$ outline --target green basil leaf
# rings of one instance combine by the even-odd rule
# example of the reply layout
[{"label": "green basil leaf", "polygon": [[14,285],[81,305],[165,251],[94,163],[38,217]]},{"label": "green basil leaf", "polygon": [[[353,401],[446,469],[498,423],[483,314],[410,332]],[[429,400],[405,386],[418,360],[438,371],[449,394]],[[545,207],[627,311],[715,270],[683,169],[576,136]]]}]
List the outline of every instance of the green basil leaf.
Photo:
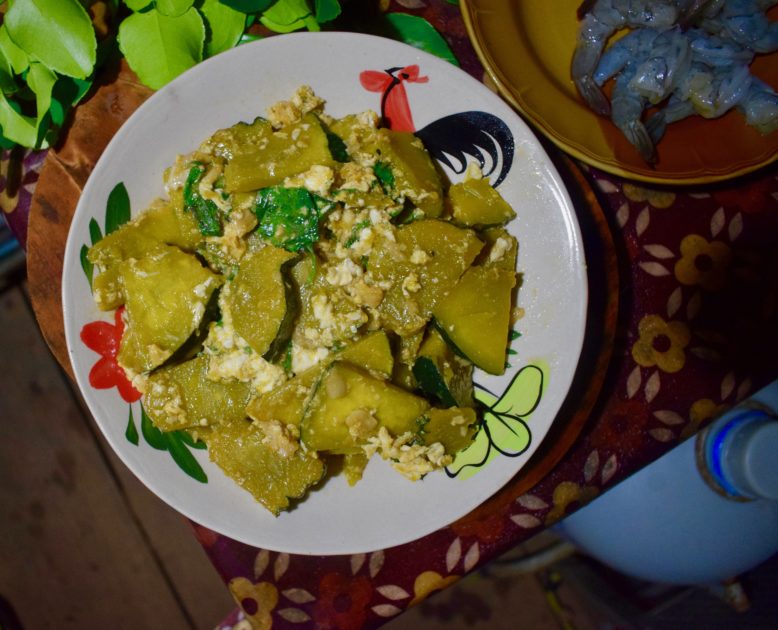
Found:
[{"label": "green basil leaf", "polygon": [[380,183],[385,193],[389,194],[394,189],[395,183],[395,178],[391,166],[388,162],[376,161],[373,168],[373,172]]},{"label": "green basil leaf", "polygon": [[205,44],[205,56],[210,57],[235,47],[243,34],[246,22],[246,14],[229,7],[217,0],[205,0],[200,8],[206,23],[208,33]]},{"label": "green basil leaf", "polygon": [[428,21],[423,18],[403,13],[389,13],[385,16],[393,28],[397,39],[429,53],[433,54],[450,62],[459,67],[459,63],[445,40]]},{"label": "green basil leaf", "polygon": [[29,59],[27,53],[17,46],[11,39],[5,25],[0,25],[0,49],[10,64],[14,73],[18,75],[23,73],[29,67]]},{"label": "green basil leaf", "polygon": [[255,204],[252,210],[258,220],[257,232],[272,244],[294,252],[306,250],[310,251],[314,243],[319,240],[319,223],[321,212],[314,195],[304,188],[286,188],[282,186],[274,186],[258,190]]},{"label": "green basil leaf", "polygon": [[85,78],[91,74],[95,65],[97,43],[94,29],[88,14],[78,0],[15,0],[5,15],[4,23],[13,42],[27,53],[58,73],[79,78]]},{"label": "green basil leaf", "polygon": [[89,283],[90,289],[91,290],[93,278],[94,265],[88,260],[87,256],[89,248],[85,245],[82,245],[80,252],[80,263],[82,268]]},{"label": "green basil leaf", "polygon": [[350,159],[346,145],[342,138],[340,138],[337,134],[328,131],[326,134],[328,142],[328,146],[333,157],[337,161],[343,163],[350,161]]},{"label": "green basil leaf", "polygon": [[105,234],[108,235],[125,223],[130,220],[131,210],[130,201],[127,189],[123,182],[118,182],[109,194],[106,206],[105,229]]},{"label": "green basil leaf", "polygon": [[176,463],[187,475],[202,483],[207,483],[208,479],[206,474],[200,465],[181,439],[180,432],[165,432],[164,437],[168,450]]},{"label": "green basil leaf", "polygon": [[197,191],[197,185],[205,172],[199,163],[195,163],[190,170],[184,185],[183,193],[184,201],[184,211],[192,213],[197,221],[200,232],[205,236],[221,236],[223,232],[222,218],[219,209],[213,201],[204,199]]},{"label": "green basil leaf", "polygon": [[168,444],[165,433],[155,426],[141,404],[141,433],[148,444],[153,448],[157,450],[168,450]]},{"label": "green basil leaf", "polygon": [[132,407],[130,406],[129,410],[129,414],[128,423],[125,433],[126,439],[132,444],[137,446],[139,443],[139,435],[136,428],[133,416]]},{"label": "green basil leaf", "polygon": [[205,30],[202,17],[196,9],[192,8],[182,15],[174,18],[163,15],[154,9],[145,13],[136,13],[128,17],[120,24],[118,37],[120,48],[130,66],[144,84],[153,89],[158,89],[188,69],[202,61],[203,45],[205,37]]},{"label": "green basil leaf", "polygon": [[219,0],[220,3],[238,11],[248,14],[259,13],[269,8],[276,0]]},{"label": "green basil leaf", "polygon": [[164,15],[171,17],[178,17],[184,13],[193,6],[195,0],[156,0],[155,6],[158,11]]},{"label": "green basil leaf", "polygon": [[336,0],[315,0],[315,14],[316,20],[320,23],[325,23],[333,20],[339,16],[341,12],[340,3]]}]

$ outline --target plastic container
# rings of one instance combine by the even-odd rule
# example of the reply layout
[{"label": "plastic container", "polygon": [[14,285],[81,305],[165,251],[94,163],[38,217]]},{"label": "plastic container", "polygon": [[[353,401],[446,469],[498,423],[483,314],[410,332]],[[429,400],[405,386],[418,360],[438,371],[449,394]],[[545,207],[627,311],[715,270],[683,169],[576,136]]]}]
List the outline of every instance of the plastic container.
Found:
[{"label": "plastic container", "polygon": [[554,529],[580,549],[620,572],[648,581],[676,584],[712,584],[736,577],[778,552],[778,380],[714,421],[704,430],[558,524]]}]

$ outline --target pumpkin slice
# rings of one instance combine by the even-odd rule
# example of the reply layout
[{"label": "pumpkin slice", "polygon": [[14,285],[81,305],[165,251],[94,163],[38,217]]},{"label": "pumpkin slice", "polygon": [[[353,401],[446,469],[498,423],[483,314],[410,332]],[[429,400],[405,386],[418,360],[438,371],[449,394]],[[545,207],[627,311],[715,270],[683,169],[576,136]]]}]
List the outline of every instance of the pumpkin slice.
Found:
[{"label": "pumpkin slice", "polygon": [[516,283],[516,273],[493,267],[471,267],[446,297],[437,304],[433,311],[437,327],[447,341],[461,354],[482,369],[492,374],[504,374],[510,319],[512,289]]},{"label": "pumpkin slice", "polygon": [[245,418],[245,408],[250,395],[250,384],[238,381],[226,382],[216,382],[208,379],[208,357],[203,354],[177,365],[165,367],[152,373],[149,377],[147,390],[144,396],[144,408],[155,425],[163,431],[169,431],[191,427],[200,427],[227,422],[233,422]]},{"label": "pumpkin slice", "polygon": [[325,472],[324,463],[313,453],[307,452],[300,448],[290,456],[281,456],[265,441],[267,436],[260,427],[242,420],[219,425],[202,437],[207,443],[210,457],[227,475],[252,494],[256,500],[275,515],[289,508],[291,500],[301,498],[311,486],[321,480]]},{"label": "pumpkin slice", "polygon": [[425,415],[425,419],[418,432],[422,437],[425,444],[441,443],[444,447],[447,454],[453,455],[465,448],[471,443],[477,429],[477,416],[475,410],[469,407],[451,407],[446,409],[430,408]]},{"label": "pumpkin slice", "polygon": [[118,355],[118,359],[121,365],[135,372],[146,372],[160,365],[172,355],[198,328],[212,294],[222,284],[222,278],[201,265],[197,258],[171,246],[159,245],[141,259],[130,258],[120,264],[121,281],[126,291],[126,308],[127,324]]},{"label": "pumpkin slice", "polygon": [[511,207],[491,185],[488,179],[470,179],[453,185],[449,189],[448,195],[453,221],[458,224],[466,227],[503,225],[516,216],[514,211]]},{"label": "pumpkin slice", "polygon": [[226,192],[243,192],[256,190],[282,183],[285,178],[305,171],[316,165],[335,166],[335,161],[332,157],[326,133],[316,116],[308,113],[298,122],[274,132],[268,122],[262,132],[260,141],[250,147],[241,147],[226,164],[224,174]]},{"label": "pumpkin slice", "polygon": [[416,332],[426,324],[437,301],[451,289],[463,273],[471,264],[481,249],[483,244],[472,230],[458,228],[445,220],[420,220],[404,226],[397,231],[396,243],[386,242],[375,248],[370,256],[368,267],[377,283],[388,286],[378,310],[386,327],[404,337]]},{"label": "pumpkin slice", "polygon": [[293,285],[286,279],[284,267],[297,256],[281,248],[266,246],[259,250],[246,255],[241,261],[237,274],[228,287],[224,300],[225,306],[230,315],[234,329],[251,347],[253,351],[270,360],[285,346],[291,334],[298,306]]},{"label": "pumpkin slice", "polygon": [[392,435],[400,435],[415,430],[415,422],[429,407],[429,403],[421,397],[412,394],[345,363],[335,362],[321,378],[305,413],[301,427],[301,439],[308,449],[338,453],[356,452],[368,437],[376,434],[380,426],[386,427]]}]

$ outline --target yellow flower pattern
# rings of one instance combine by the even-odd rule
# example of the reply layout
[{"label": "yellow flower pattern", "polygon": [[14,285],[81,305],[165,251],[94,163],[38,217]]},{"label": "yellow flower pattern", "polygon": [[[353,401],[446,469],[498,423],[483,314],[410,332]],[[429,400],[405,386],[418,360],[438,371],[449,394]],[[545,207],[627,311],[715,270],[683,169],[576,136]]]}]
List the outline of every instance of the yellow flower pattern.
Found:
[{"label": "yellow flower pattern", "polygon": [[732,256],[730,247],[721,241],[707,241],[704,237],[694,234],[689,234],[683,239],[680,246],[681,258],[675,263],[675,276],[680,283],[687,286],[698,285],[708,291],[717,291],[723,288],[727,279],[727,272]]},{"label": "yellow flower pattern", "polygon": [[727,405],[718,404],[707,398],[697,400],[692,404],[689,412],[690,422],[685,426],[680,435],[681,439],[685,439],[696,433],[704,423],[718,416],[725,411]]},{"label": "yellow flower pattern", "polygon": [[642,318],[638,326],[639,337],[632,347],[632,356],[636,363],[642,367],[657,367],[661,370],[668,373],[675,373],[682,369],[685,363],[685,348],[690,343],[691,335],[688,327],[685,323],[678,321],[667,322],[658,315],[647,315]]},{"label": "yellow flower pattern", "polygon": [[436,571],[424,571],[417,576],[414,582],[414,597],[407,606],[411,607],[419,603],[425,599],[432,593],[443,589],[458,580],[459,576],[455,575],[451,575],[444,577]]},{"label": "yellow flower pattern", "polygon": [[273,625],[272,612],[278,604],[279,598],[278,590],[275,585],[269,582],[254,583],[244,577],[238,577],[231,580],[228,585],[230,591],[236,601],[249,619],[254,630],[270,630]]},{"label": "yellow flower pattern", "polygon": [[631,201],[638,202],[647,202],[652,206],[656,208],[662,209],[670,207],[674,202],[676,198],[676,194],[672,192],[642,187],[628,183],[623,184],[624,195]]},{"label": "yellow flower pattern", "polygon": [[599,489],[593,486],[582,486],[572,482],[566,481],[558,484],[554,490],[553,495],[553,508],[546,514],[545,524],[549,525],[561,519],[565,514],[567,509],[571,504],[576,503],[583,505],[587,504],[599,494]]}]

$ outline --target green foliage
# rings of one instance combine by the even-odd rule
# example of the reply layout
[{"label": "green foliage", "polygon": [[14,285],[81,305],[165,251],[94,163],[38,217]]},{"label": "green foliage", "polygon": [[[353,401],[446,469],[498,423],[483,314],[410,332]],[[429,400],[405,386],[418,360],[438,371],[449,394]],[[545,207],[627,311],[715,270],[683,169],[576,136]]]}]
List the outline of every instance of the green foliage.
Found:
[{"label": "green foliage", "polygon": [[257,37],[245,32],[248,26],[258,20],[272,30],[284,33],[300,29],[319,30],[321,24],[335,19],[340,13],[340,2],[336,0],[107,0],[109,35],[99,42],[91,17],[84,7],[92,3],[79,0],[15,0],[7,2],[7,10],[0,25],[0,147],[8,148],[16,144],[32,148],[47,148],[54,142],[70,111],[90,90],[96,72],[111,54],[117,40],[121,53],[144,84],[156,90],[204,59],[218,54]]},{"label": "green foliage", "polygon": [[156,0],[155,5],[157,10],[164,15],[171,17],[177,17],[182,15],[192,7],[194,3],[194,0]]},{"label": "green foliage", "polygon": [[218,0],[205,0],[200,7],[207,29],[204,56],[210,57],[235,47],[240,39],[246,26],[246,15],[239,11]]},{"label": "green foliage", "polygon": [[[303,29],[315,31],[341,14],[340,0],[109,0],[109,25],[113,30],[99,43],[91,17],[83,7],[91,3],[76,0],[10,0],[0,30],[0,148],[16,144],[33,148],[46,148],[54,142],[70,111],[90,90],[96,70],[110,55],[115,37],[122,54],[143,83],[156,90],[202,60],[257,38],[245,30],[257,20],[271,30],[282,33]],[[431,24],[422,18],[402,13],[388,13],[385,17],[396,38],[459,65],[448,45]],[[330,138],[338,154],[346,154],[335,138]]]},{"label": "green foliage", "polygon": [[305,28],[314,31],[318,31],[319,27],[316,21],[314,13],[306,0],[279,0],[262,14],[260,21],[268,28],[279,33],[286,33]]},{"label": "green foliage", "polygon": [[223,4],[238,11],[248,14],[255,14],[263,12],[273,4],[276,0],[218,0]]},{"label": "green foliage", "polygon": [[205,36],[205,28],[202,16],[196,9],[190,8],[180,16],[174,17],[166,16],[156,9],[141,13],[135,13],[124,20],[119,27],[118,39],[120,50],[143,83],[154,89],[158,89],[188,69],[202,61]]},{"label": "green foliage", "polygon": [[428,21],[423,18],[403,13],[388,13],[385,17],[391,26],[397,39],[422,50],[440,57],[448,61],[458,67],[459,63],[445,40]]},{"label": "green foliage", "polygon": [[5,16],[4,25],[14,43],[29,55],[57,73],[78,78],[85,78],[90,75],[96,60],[96,37],[88,13],[77,0],[15,0]]}]

